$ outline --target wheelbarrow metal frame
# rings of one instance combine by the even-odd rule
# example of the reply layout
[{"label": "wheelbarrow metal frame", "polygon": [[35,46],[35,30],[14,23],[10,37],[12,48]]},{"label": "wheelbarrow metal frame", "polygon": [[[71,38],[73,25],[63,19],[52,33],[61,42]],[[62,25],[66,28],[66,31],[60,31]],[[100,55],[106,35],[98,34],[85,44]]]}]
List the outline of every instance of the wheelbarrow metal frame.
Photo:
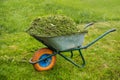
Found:
[{"label": "wheelbarrow metal frame", "polygon": [[[37,60],[39,61],[32,62],[32,60],[31,58],[29,62],[32,64],[38,63],[38,62],[46,59],[52,56],[56,56],[54,55],[58,54],[74,65],[78,67],[82,67],[81,68],[85,66],[86,63],[81,51],[82,49],[86,49],[92,45],[105,36],[110,33],[116,31],[116,29],[111,29],[107,31],[94,40],[88,44],[84,46],[80,46],[76,48],[66,49],[68,50],[63,50],[61,51],[57,50],[49,45],[48,45],[41,40],[39,39],[43,44],[44,44],[50,49],[54,51],[54,53],[43,59]],[[69,58],[62,54],[62,52],[71,52],[71,58],[73,57],[73,51],[76,51],[74,50],[78,50],[81,58],[82,59],[82,63],[83,64],[79,65],[76,63],[71,59]],[[38,38],[37,36],[32,35],[33,37]]]}]

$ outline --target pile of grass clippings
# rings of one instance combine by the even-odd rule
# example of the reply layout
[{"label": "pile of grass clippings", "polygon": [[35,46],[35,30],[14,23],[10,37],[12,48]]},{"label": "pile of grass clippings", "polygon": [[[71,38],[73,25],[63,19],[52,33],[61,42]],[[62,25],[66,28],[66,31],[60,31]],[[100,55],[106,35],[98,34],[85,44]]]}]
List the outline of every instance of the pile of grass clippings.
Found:
[{"label": "pile of grass clippings", "polygon": [[48,15],[50,16],[45,16],[37,18],[33,21],[30,27],[27,31],[30,35],[35,35],[41,37],[52,37],[59,36],[68,35],[80,32],[80,30],[76,27],[76,23],[70,18],[62,15]]}]

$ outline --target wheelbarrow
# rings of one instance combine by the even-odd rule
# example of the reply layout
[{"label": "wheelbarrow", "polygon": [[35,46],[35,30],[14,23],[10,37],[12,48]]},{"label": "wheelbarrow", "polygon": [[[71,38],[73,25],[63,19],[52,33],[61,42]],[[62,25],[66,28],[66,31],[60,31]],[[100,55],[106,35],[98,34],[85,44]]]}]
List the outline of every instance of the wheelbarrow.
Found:
[{"label": "wheelbarrow", "polygon": [[[80,68],[81,66],[81,68],[85,66],[86,63],[81,51],[83,49],[85,49],[89,47],[102,38],[108,34],[112,32],[116,31],[116,29],[111,29],[107,31],[91,42],[84,46],[82,46],[82,44],[84,40],[84,36],[85,36],[87,32],[72,34],[73,35],[69,35],[54,37],[39,37],[35,35],[30,35],[33,37],[44,44],[45,45],[48,47],[46,48],[39,49],[37,52],[36,51],[33,57],[28,61],[32,64],[33,64],[34,68],[39,71],[49,70],[49,69],[53,68],[54,65],[56,61],[56,56],[57,54],[64,58],[71,63],[76,66]],[[71,59],[73,56],[73,51],[76,51],[74,50],[78,50],[79,53],[82,60],[82,64],[80,64],[80,65],[75,62]],[[69,58],[61,53],[64,52],[70,52],[71,54],[71,58]],[[94,23],[90,23],[83,28],[85,29],[89,28],[87,27],[89,26],[93,24]]]}]

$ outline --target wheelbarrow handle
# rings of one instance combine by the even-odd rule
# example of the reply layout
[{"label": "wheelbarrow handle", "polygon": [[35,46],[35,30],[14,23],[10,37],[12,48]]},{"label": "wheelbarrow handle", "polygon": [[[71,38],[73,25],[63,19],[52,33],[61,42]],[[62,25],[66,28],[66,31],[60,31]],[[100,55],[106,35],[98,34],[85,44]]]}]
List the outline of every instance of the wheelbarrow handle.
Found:
[{"label": "wheelbarrow handle", "polygon": [[114,28],[110,30],[109,31],[109,32],[113,32],[117,30]]},{"label": "wheelbarrow handle", "polygon": [[86,24],[84,28],[85,29],[86,29],[90,26],[94,24],[94,22],[93,22]]},{"label": "wheelbarrow handle", "polygon": [[108,34],[117,30],[114,28],[112,29],[111,29],[107,31],[101,35],[91,42],[85,46],[81,47],[81,49],[85,49],[92,45],[99,40]]}]

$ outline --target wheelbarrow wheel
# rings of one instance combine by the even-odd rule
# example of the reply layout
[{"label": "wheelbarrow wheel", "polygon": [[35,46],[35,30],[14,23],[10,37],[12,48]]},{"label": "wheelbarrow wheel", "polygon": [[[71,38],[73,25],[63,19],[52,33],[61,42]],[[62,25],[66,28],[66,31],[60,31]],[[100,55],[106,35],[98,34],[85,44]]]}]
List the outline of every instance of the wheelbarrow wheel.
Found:
[{"label": "wheelbarrow wheel", "polygon": [[[52,69],[55,64],[56,60],[56,56],[51,56],[53,57],[50,57],[44,60],[40,61],[37,63],[33,64],[34,68],[38,71],[42,71],[51,69],[51,67]],[[35,61],[41,60],[39,59],[43,59],[52,54],[53,54],[53,51],[48,48],[43,48],[39,50],[34,54],[34,55],[32,59],[33,63]]]}]

